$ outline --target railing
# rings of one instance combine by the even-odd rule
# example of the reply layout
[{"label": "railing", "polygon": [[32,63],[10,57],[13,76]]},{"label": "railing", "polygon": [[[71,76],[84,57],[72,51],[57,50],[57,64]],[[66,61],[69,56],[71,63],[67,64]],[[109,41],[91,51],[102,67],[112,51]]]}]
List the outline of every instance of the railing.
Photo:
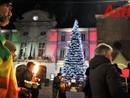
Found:
[{"label": "railing", "polygon": [[18,58],[14,59],[14,62],[28,62],[30,60],[35,60],[43,62],[51,62],[51,58],[47,56],[43,56],[45,57],[36,57],[26,58],[16,59]]}]

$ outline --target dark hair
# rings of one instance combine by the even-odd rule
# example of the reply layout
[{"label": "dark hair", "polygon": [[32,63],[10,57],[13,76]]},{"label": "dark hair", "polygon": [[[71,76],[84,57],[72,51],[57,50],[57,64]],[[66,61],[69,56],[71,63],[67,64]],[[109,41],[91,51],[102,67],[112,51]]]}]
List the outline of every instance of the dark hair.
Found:
[{"label": "dark hair", "polygon": [[32,65],[36,65],[32,62],[28,62],[27,64],[27,68],[28,68]]},{"label": "dark hair", "polygon": [[7,39],[5,45],[10,51],[14,51],[12,50],[16,51],[16,47],[14,43],[8,40]]},{"label": "dark hair", "polygon": [[58,73],[57,76],[61,76],[61,73]]}]

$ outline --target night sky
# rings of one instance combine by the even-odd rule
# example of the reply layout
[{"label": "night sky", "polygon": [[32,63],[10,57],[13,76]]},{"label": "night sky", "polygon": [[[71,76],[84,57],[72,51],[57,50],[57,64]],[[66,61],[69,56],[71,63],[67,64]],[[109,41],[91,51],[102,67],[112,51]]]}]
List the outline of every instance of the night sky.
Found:
[{"label": "night sky", "polygon": [[51,15],[50,18],[54,16],[55,15],[57,23],[57,28],[63,28],[70,27],[70,29],[73,25],[74,20],[77,19],[79,23],[79,27],[96,27],[96,23],[95,14],[103,14],[105,10],[109,4],[113,5],[114,8],[118,7],[126,3],[126,0],[79,0],[60,0],[14,0],[13,5],[13,11],[12,9],[13,16],[12,16],[10,24],[7,26],[5,27],[11,29],[15,28],[13,24],[14,20],[15,22],[17,17],[18,18],[22,19],[21,15],[27,11],[29,11],[35,9],[41,9],[45,11],[48,11],[50,14]]}]

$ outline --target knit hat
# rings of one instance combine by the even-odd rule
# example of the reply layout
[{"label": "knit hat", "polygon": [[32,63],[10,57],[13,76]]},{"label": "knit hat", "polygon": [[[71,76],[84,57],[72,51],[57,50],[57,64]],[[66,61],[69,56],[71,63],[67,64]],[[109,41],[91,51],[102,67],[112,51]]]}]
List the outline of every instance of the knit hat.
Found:
[{"label": "knit hat", "polygon": [[6,40],[5,46],[11,51],[16,51],[16,47],[15,44],[8,40]]},{"label": "knit hat", "polygon": [[6,3],[12,3],[12,0],[0,0],[0,5]]}]

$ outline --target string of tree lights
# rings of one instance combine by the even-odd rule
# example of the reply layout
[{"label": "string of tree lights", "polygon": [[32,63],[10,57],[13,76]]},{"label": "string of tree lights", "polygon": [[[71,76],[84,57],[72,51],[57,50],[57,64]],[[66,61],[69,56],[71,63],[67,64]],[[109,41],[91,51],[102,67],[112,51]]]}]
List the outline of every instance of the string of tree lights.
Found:
[{"label": "string of tree lights", "polygon": [[85,76],[86,67],[84,57],[82,43],[80,33],[79,34],[78,22],[79,21],[75,20],[72,32],[70,38],[70,44],[69,42],[68,47],[67,54],[64,61],[64,66],[62,72],[63,76],[65,76],[65,80],[66,82],[70,82],[72,80],[70,79],[75,79],[77,83],[78,82],[84,82]]}]

